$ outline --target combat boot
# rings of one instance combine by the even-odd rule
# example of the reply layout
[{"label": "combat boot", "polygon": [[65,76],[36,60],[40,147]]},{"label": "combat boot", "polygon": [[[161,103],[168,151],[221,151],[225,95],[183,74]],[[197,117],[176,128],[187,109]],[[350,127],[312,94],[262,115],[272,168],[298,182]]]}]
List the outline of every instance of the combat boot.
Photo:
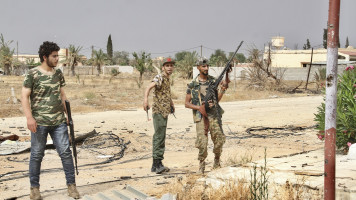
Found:
[{"label": "combat boot", "polygon": [[156,164],[156,174],[161,174],[166,171],[166,169],[163,165],[161,160],[155,159],[155,161],[154,161]]},{"label": "combat boot", "polygon": [[213,169],[216,169],[221,168],[220,162],[220,158],[219,157],[215,157],[214,162]]},{"label": "combat boot", "polygon": [[68,196],[69,196],[75,199],[79,199],[80,197],[78,190],[77,192],[76,184],[69,184],[68,187]]},{"label": "combat boot", "polygon": [[151,172],[156,172],[157,164],[156,160],[154,158],[153,160],[152,167],[151,168]]},{"label": "combat boot", "polygon": [[199,167],[199,172],[200,174],[204,174],[205,170],[205,161],[204,160],[200,160]]},{"label": "combat boot", "polygon": [[42,198],[40,192],[39,187],[31,187],[30,190],[30,199],[33,200],[42,200]]},{"label": "combat boot", "polygon": [[164,169],[164,172],[168,172],[171,170],[169,168],[163,165],[162,160],[159,160],[158,166],[161,167],[165,168]]}]

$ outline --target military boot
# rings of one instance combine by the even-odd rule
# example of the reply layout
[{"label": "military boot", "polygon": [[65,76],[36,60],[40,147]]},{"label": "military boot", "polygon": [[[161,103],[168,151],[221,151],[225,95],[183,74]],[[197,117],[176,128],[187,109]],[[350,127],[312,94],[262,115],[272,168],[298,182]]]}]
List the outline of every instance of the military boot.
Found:
[{"label": "military boot", "polygon": [[151,172],[156,172],[157,164],[156,160],[154,158],[153,160],[152,167],[151,168]]},{"label": "military boot", "polygon": [[30,199],[33,200],[42,200],[42,198],[40,192],[39,187],[31,187],[30,190]]},{"label": "military boot", "polygon": [[164,167],[164,172],[168,172],[171,170],[169,168],[163,165],[162,160],[159,160],[158,166],[160,167]]},{"label": "military boot", "polygon": [[78,190],[77,192],[76,184],[69,184],[68,187],[68,196],[69,196],[75,199],[79,199],[80,197]]},{"label": "military boot", "polygon": [[160,166],[160,162],[162,162],[158,159],[154,159],[154,164],[153,164],[155,167],[155,171],[153,171],[157,173],[155,174],[160,174],[164,172],[165,171],[165,167],[161,164]]},{"label": "military boot", "polygon": [[199,172],[200,174],[204,174],[205,170],[205,161],[204,160],[200,160],[199,167]]},{"label": "military boot", "polygon": [[215,157],[214,162],[213,169],[216,169],[221,168],[220,161],[220,157]]}]

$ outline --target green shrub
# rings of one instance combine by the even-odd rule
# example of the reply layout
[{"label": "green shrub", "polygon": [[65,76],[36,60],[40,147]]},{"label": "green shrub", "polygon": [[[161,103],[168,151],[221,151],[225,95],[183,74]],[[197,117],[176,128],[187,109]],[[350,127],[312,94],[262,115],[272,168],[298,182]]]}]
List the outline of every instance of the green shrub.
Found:
[{"label": "green shrub", "polygon": [[[337,105],[336,128],[336,144],[337,148],[342,150],[347,151],[349,145],[356,142],[355,134],[356,130],[356,81],[356,69],[354,69],[354,66],[350,66],[345,69],[343,74],[339,76],[338,80],[339,79],[337,87]],[[323,102],[319,107],[314,119],[317,123],[317,128],[319,131],[318,138],[323,140],[325,132],[325,103]]]}]

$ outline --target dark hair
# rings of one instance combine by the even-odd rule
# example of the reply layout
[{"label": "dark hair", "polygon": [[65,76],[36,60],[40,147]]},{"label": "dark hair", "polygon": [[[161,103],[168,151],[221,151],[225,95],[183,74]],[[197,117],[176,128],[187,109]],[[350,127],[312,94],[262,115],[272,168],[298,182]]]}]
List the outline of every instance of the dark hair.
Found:
[{"label": "dark hair", "polygon": [[38,52],[39,54],[40,59],[41,63],[44,61],[43,56],[46,56],[48,58],[51,53],[55,51],[59,51],[60,49],[60,48],[57,44],[53,42],[45,41],[40,47]]}]

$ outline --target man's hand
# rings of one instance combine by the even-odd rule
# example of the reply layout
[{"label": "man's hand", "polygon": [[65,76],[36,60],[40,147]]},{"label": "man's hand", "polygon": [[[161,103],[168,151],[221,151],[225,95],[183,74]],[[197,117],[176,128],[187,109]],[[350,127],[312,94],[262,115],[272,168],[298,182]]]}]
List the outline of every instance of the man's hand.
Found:
[{"label": "man's hand", "polygon": [[171,113],[175,113],[175,109],[174,105],[169,106],[171,107]]},{"label": "man's hand", "polygon": [[27,121],[27,126],[30,131],[34,133],[36,133],[37,129],[37,124],[36,120],[32,117],[30,118],[28,118]]},{"label": "man's hand", "polygon": [[228,89],[228,82],[227,84],[226,80],[224,80],[220,83],[221,87],[221,91],[222,90],[224,91]]},{"label": "man's hand", "polygon": [[149,104],[147,103],[149,102],[144,102],[143,107],[143,109],[147,112],[150,108]]}]

